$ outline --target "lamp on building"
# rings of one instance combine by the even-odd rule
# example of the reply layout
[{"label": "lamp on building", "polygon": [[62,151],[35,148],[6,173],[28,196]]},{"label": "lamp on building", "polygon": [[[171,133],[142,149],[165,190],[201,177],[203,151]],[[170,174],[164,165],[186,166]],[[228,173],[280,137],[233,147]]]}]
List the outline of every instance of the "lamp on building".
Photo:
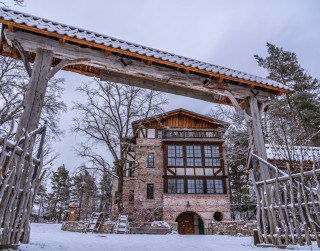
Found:
[{"label": "lamp on building", "polygon": [[87,182],[83,181],[79,184],[81,184],[81,196],[79,206],[79,207],[78,221],[80,221],[81,209],[82,201],[84,186],[87,184],[85,183]]},{"label": "lamp on building", "polygon": [[190,207],[191,206],[189,201],[187,201],[187,207]]}]

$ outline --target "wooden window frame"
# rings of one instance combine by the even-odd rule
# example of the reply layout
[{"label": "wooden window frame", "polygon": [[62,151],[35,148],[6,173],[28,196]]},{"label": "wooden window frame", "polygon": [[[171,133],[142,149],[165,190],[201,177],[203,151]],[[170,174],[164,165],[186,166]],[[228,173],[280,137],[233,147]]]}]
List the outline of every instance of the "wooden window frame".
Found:
[{"label": "wooden window frame", "polygon": [[[180,178],[184,179],[184,194],[188,194],[187,191],[187,179],[203,179],[204,194],[207,194],[206,179],[221,179],[223,187],[223,193],[219,195],[227,194],[227,184],[228,176],[226,176],[226,172],[225,161],[223,157],[224,153],[223,142],[212,142],[211,144],[208,142],[194,142],[176,141],[174,142],[165,142],[163,145],[163,159],[164,177],[163,175],[164,181],[164,193],[168,193],[168,178],[174,178],[178,179]],[[169,145],[176,145],[183,146],[183,150],[184,166],[170,166],[170,168],[184,168],[185,172],[187,167],[186,157],[186,145],[201,145],[202,157],[202,167],[188,167],[194,169],[194,175],[180,175],[174,174],[169,171],[168,160],[168,149]],[[206,145],[214,145],[219,146],[220,160],[220,166],[205,167],[204,146]],[[197,176],[195,172],[195,168],[203,168],[203,175]],[[213,171],[213,175],[205,175],[205,170],[212,167]],[[214,193],[215,196],[220,194]],[[171,175],[167,174],[170,173]],[[212,193],[209,194],[212,195]]]},{"label": "wooden window frame", "polygon": [[[158,139],[162,139],[163,137],[163,132],[164,134],[163,129],[156,129],[156,136]],[[161,137],[159,137],[159,131],[161,131]]]},{"label": "wooden window frame", "polygon": [[134,190],[129,190],[129,204],[134,204]]},{"label": "wooden window frame", "polygon": [[129,165],[129,177],[135,177],[135,162],[130,162]]},{"label": "wooden window frame", "polygon": [[[148,168],[154,168],[155,166],[155,160],[154,156],[155,158],[154,154],[155,156],[154,152],[148,152],[147,167]],[[152,160],[150,163],[150,159]],[[149,157],[152,156],[152,158]]]},{"label": "wooden window frame", "polygon": [[[146,195],[147,199],[154,199],[154,184],[153,183],[149,183],[148,185],[147,183],[147,197]],[[150,196],[150,192],[149,188],[152,188],[151,192],[152,190],[152,196]]]}]

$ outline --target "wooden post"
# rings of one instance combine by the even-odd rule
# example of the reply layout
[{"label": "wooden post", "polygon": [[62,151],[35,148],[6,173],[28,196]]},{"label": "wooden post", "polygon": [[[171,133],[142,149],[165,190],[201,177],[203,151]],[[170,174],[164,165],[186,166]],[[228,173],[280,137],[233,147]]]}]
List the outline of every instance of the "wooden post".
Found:
[{"label": "wooden post", "polygon": [[[267,160],[267,156],[265,144],[263,134],[261,122],[261,118],[263,110],[264,109],[259,109],[259,106],[257,98],[253,95],[250,96],[245,99],[245,109],[247,113],[252,119],[251,121],[247,121],[248,130],[249,136],[249,147],[252,147],[255,153],[262,158],[266,160]],[[264,180],[272,178],[270,172],[269,168],[264,165],[260,163],[258,172],[261,179]]]},{"label": "wooden post", "polygon": [[[249,139],[249,150],[253,150],[257,155],[266,160],[267,160],[267,156],[265,144],[263,134],[261,122],[261,117],[267,102],[263,103],[260,103],[260,108],[257,97],[252,93],[247,97],[245,99],[245,111],[242,109],[234,95],[228,91],[224,91],[224,94],[229,98],[233,105],[238,115],[244,118],[246,122],[248,127]],[[259,178],[263,180],[270,179],[271,175],[271,170],[260,162],[259,166],[258,173],[260,177]]]},{"label": "wooden post", "polygon": [[53,57],[52,51],[45,50],[41,49],[37,49],[37,52],[33,68],[31,77],[28,85],[28,89],[23,102],[24,111],[18,125],[16,136],[17,141],[22,135],[24,130],[30,132],[36,129],[38,125],[42,108],[48,81],[47,76],[51,68]]},{"label": "wooden post", "polygon": [[[64,59],[59,64],[52,68],[53,55],[53,51],[39,48],[36,51],[36,56],[32,71],[22,46],[18,41],[14,41],[23,59],[30,78],[27,91],[23,102],[24,110],[18,125],[15,137],[16,145],[20,142],[23,135],[25,135],[22,149],[22,153],[20,156],[12,152],[12,157],[16,161],[10,161],[6,167],[10,173],[5,179],[3,183],[9,186],[0,185],[0,219],[2,231],[0,231],[0,246],[20,243],[28,243],[30,232],[30,216],[32,209],[33,202],[39,188],[40,183],[45,171],[40,175],[42,167],[43,157],[39,151],[36,161],[39,161],[39,165],[34,165],[31,158],[27,158],[27,154],[32,155],[35,138],[28,134],[37,128],[40,118],[48,81],[61,69],[68,65],[91,61],[87,59],[78,59],[74,60]],[[40,143],[43,144],[43,137]],[[1,155],[0,160],[4,158]]]}]

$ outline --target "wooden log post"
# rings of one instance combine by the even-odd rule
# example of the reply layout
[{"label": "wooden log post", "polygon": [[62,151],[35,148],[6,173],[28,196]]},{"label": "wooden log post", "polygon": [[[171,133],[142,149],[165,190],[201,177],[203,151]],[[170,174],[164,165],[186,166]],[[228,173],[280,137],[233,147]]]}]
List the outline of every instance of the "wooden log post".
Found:
[{"label": "wooden log post", "polygon": [[35,166],[31,158],[26,158],[27,155],[31,156],[35,137],[30,136],[29,133],[35,130],[38,126],[46,92],[48,82],[59,70],[68,65],[81,63],[90,61],[91,60],[81,58],[72,60],[68,59],[62,60],[59,64],[52,68],[53,56],[53,51],[40,48],[36,49],[36,55],[33,68],[29,64],[23,48],[19,42],[15,40],[11,43],[16,46],[23,60],[30,78],[27,91],[24,98],[23,103],[24,110],[19,122],[15,139],[17,145],[21,138],[25,134],[25,141],[20,149],[23,149],[21,154],[11,154],[15,160],[8,163],[7,168],[11,173],[4,178],[3,184],[8,184],[8,186],[0,186],[0,202],[0,224],[3,229],[0,232],[0,247],[10,245],[29,242],[30,227],[29,222],[32,206],[44,173],[40,175],[43,157],[41,154],[37,157],[39,168],[38,173],[34,173]]},{"label": "wooden log post", "polygon": [[30,132],[36,129],[38,125],[40,118],[42,108],[46,90],[48,81],[47,76],[50,71],[52,63],[53,57],[53,52],[48,50],[41,49],[37,49],[37,52],[31,76],[28,87],[23,103],[24,111],[18,125],[16,136],[17,141],[22,135],[24,131]]},{"label": "wooden log post", "polygon": [[[244,118],[246,122],[248,127],[249,139],[249,150],[253,150],[257,155],[266,160],[267,160],[267,156],[265,144],[263,134],[262,128],[261,121],[262,114],[268,102],[259,103],[256,95],[252,93],[247,97],[245,99],[245,111],[241,108],[237,100],[231,92],[225,90],[224,94],[229,98],[233,105],[238,115]],[[266,166],[260,163],[258,171],[259,178],[263,180],[270,179],[271,175],[271,170]]]},{"label": "wooden log post", "polygon": [[[256,96],[252,94],[251,96],[245,99],[245,110],[249,116],[251,116],[252,120],[247,122],[249,137],[249,148],[251,147],[257,155],[266,160],[267,160],[267,155],[261,123],[261,119],[265,104],[260,104],[260,110],[259,108],[259,104]],[[266,166],[260,163],[258,172],[261,179],[263,180],[270,179],[272,175],[271,174],[271,170]]]}]

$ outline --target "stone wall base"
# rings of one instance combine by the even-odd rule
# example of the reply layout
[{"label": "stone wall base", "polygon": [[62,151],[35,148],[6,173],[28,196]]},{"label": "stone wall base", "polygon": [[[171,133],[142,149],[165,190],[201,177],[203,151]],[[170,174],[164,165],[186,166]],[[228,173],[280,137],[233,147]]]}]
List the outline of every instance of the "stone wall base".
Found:
[{"label": "stone wall base", "polygon": [[212,225],[212,234],[228,235],[237,236],[253,236],[253,230],[257,228],[256,221],[244,221],[240,222],[230,221],[223,221],[219,222],[214,222],[209,225]]},{"label": "stone wall base", "polygon": [[[140,223],[132,222],[129,223],[130,233],[139,234],[160,234],[177,233],[178,229],[178,223],[176,222],[165,222],[159,221],[161,222],[144,222]],[[85,232],[88,222],[76,221],[70,221],[68,222],[64,222],[62,225],[61,230],[65,231],[76,232]],[[113,233],[114,227],[116,223],[117,222],[111,221],[106,221],[101,224],[99,231],[99,233],[104,233],[109,234]]]}]

